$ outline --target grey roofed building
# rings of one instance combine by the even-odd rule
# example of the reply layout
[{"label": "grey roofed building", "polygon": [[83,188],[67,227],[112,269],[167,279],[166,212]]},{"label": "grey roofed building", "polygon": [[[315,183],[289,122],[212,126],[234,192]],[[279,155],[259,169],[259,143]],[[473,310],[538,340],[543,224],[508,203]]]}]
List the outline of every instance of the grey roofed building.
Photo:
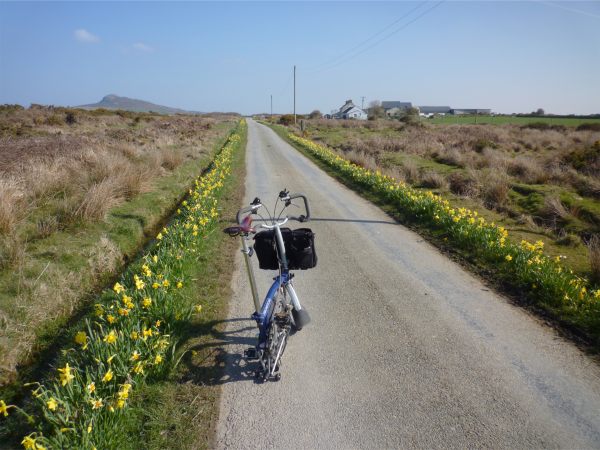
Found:
[{"label": "grey roofed building", "polygon": [[451,109],[450,113],[454,115],[487,115],[491,114],[491,109],[468,109],[462,108],[458,109]]},{"label": "grey roofed building", "polygon": [[382,101],[381,106],[386,110],[394,108],[403,109],[408,109],[412,107],[412,103],[411,102],[389,101]]},{"label": "grey roofed building", "polygon": [[425,114],[446,114],[450,113],[451,109],[451,107],[447,106],[418,106],[420,113]]}]

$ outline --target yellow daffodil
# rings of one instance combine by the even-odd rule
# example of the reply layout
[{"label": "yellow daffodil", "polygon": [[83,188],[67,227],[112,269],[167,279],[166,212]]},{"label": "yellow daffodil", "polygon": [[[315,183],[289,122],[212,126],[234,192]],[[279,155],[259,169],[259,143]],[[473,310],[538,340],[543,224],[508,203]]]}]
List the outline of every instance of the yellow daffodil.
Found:
[{"label": "yellow daffodil", "polygon": [[51,397],[46,403],[47,406],[49,410],[53,411],[57,409],[58,404],[55,398],[53,397]]},{"label": "yellow daffodil", "polygon": [[111,381],[113,377],[113,373],[111,369],[109,369],[105,374],[102,379],[103,382],[106,383]]},{"label": "yellow daffodil", "polygon": [[86,386],[88,387],[86,387],[89,393],[91,393],[95,392],[96,389],[95,384],[96,383],[92,382],[91,383]]},{"label": "yellow daffodil", "polygon": [[0,400],[0,414],[1,414],[5,417],[9,416],[8,415],[8,410],[11,408],[15,408],[15,406],[13,405],[5,405],[7,404],[3,401],[5,400]]},{"label": "yellow daffodil", "polygon": [[114,330],[111,330],[103,339],[104,342],[110,344],[112,344],[116,342],[117,340],[117,335],[116,335]]},{"label": "yellow daffodil", "polygon": [[58,370],[60,374],[60,377],[61,385],[64,386],[70,382],[74,379],[74,375],[71,372],[72,368],[71,367],[70,368],[68,363],[67,362],[64,368],[59,368]]},{"label": "yellow daffodil", "polygon": [[79,331],[75,336],[75,342],[80,345],[85,346],[87,343],[87,334],[83,331]]}]

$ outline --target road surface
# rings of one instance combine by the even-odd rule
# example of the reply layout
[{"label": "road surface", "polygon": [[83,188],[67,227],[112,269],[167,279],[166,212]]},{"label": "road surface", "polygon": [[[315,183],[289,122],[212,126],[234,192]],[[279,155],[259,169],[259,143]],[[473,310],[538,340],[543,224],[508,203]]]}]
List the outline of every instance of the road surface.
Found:
[{"label": "road surface", "polygon": [[[222,343],[227,359],[215,446],[219,448],[273,448],[284,449],[343,448],[600,448],[600,370],[596,363],[549,327],[488,289],[481,281],[445,257],[416,234],[395,223],[385,213],[326,175],[268,128],[248,120],[246,205],[256,196],[270,206],[282,188],[307,194],[311,202],[319,266],[312,270],[296,272],[295,288],[312,318],[311,324],[290,338],[283,361],[281,381],[257,384],[253,380],[254,363],[245,363],[240,354],[255,342],[256,329],[249,317],[254,308],[241,256],[237,256],[226,342]],[[263,296],[271,280],[271,272],[256,270],[260,292]]]}]

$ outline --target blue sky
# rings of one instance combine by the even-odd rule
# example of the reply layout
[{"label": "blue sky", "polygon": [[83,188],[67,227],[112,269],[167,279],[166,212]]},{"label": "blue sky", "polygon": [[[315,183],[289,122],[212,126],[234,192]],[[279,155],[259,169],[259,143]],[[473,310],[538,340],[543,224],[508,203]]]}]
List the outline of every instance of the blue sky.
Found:
[{"label": "blue sky", "polygon": [[[375,99],[411,101],[418,105],[446,105],[458,108],[491,108],[497,112],[528,112],[541,107],[549,113],[600,113],[600,2],[496,1],[436,2],[103,2],[0,2],[0,103],[76,105],[96,102],[111,93],[191,110],[208,111],[236,111],[246,114],[269,110],[269,95],[273,95],[274,112],[292,112],[292,66],[297,65],[297,112],[302,113],[317,109],[327,113],[350,98],[360,105],[362,95],[366,104]],[[382,33],[359,46],[382,29]]]}]

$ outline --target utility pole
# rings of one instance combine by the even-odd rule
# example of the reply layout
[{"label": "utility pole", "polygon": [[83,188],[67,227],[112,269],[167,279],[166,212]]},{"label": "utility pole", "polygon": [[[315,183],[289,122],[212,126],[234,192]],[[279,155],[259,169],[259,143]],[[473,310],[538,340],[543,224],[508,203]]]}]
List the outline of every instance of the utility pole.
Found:
[{"label": "utility pole", "polygon": [[361,109],[364,110],[364,104],[365,96],[362,96],[361,99]]},{"label": "utility pole", "polygon": [[272,119],[273,111],[273,101],[272,97],[273,97],[271,93],[270,98],[270,116]]},{"label": "utility pole", "polygon": [[295,64],[293,69],[294,83],[294,88],[293,86],[294,91],[293,95],[294,99],[294,123],[296,126],[296,67]]}]

